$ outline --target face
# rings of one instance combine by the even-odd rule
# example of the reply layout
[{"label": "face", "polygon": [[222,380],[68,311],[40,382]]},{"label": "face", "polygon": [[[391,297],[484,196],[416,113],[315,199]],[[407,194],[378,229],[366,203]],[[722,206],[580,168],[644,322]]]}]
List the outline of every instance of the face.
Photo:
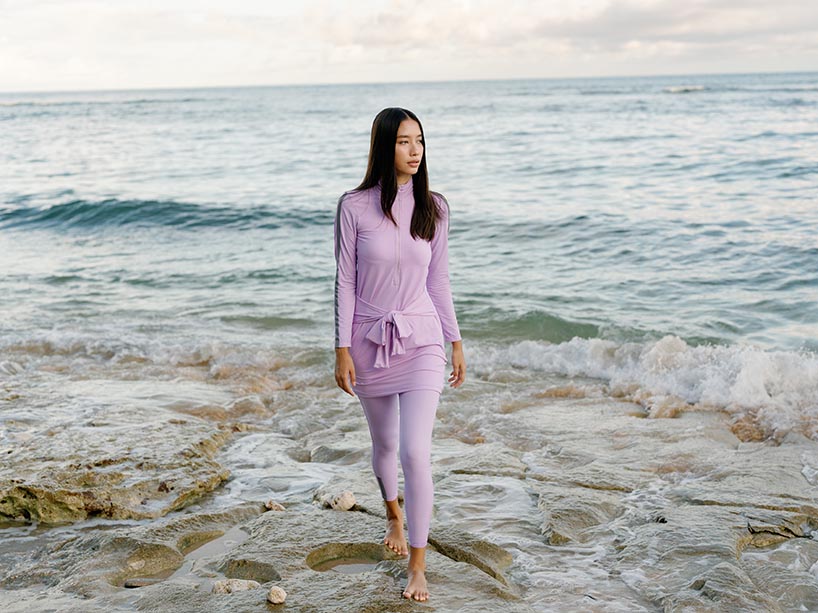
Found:
[{"label": "face", "polygon": [[424,153],[424,145],[419,124],[414,120],[406,119],[401,122],[398,130],[395,148],[395,166],[398,182],[402,184],[411,179],[412,175],[416,174]]}]

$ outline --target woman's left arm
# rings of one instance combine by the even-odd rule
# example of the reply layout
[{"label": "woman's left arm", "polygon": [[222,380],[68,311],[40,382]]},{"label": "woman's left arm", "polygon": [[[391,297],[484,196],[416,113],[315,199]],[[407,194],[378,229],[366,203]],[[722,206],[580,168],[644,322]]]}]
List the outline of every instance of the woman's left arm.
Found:
[{"label": "woman's left arm", "polygon": [[449,219],[450,210],[447,200],[441,196],[443,217],[438,223],[434,237],[431,242],[431,258],[428,271],[426,287],[440,318],[443,332],[444,340],[452,343],[452,362],[453,368],[449,381],[452,387],[458,387],[465,380],[465,360],[463,355],[462,342],[453,302],[449,273],[448,245]]}]

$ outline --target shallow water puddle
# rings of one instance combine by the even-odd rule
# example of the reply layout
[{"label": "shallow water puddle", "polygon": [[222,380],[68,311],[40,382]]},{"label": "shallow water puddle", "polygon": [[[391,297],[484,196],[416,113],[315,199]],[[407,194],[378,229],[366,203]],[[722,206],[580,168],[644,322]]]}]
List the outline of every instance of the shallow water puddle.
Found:
[{"label": "shallow water puddle", "polygon": [[333,571],[349,574],[373,571],[378,564],[384,560],[384,546],[373,543],[359,543],[353,544],[329,543],[310,552],[306,559],[307,566],[318,572]]},{"label": "shallow water puddle", "polygon": [[367,558],[342,558],[333,560],[327,560],[311,567],[314,570],[322,572],[332,570],[343,573],[350,574],[373,571],[380,561]]},{"label": "shallow water puddle", "polygon": [[219,555],[232,549],[239,545],[249,538],[249,534],[236,525],[223,534],[210,540],[203,540],[203,545],[188,547],[181,547],[185,554],[185,561],[178,569],[171,573],[146,577],[135,577],[128,579],[123,587],[136,588],[162,581],[175,581],[195,586],[210,593],[214,582],[225,578],[221,573],[208,569],[199,569],[198,561]]}]

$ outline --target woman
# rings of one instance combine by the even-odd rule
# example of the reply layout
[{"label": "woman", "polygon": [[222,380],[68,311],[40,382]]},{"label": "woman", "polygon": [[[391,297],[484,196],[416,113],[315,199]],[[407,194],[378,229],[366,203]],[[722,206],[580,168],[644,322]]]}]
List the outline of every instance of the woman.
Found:
[{"label": "woman", "polygon": [[344,391],[359,398],[369,426],[372,442],[372,466],[386,506],[387,528],[384,543],[399,555],[408,555],[398,499],[397,451],[399,446],[405,485],[405,504],[409,537],[408,583],[402,596],[425,601],[429,595],[425,577],[425,551],[432,512],[433,496],[430,457],[432,431],[446,366],[445,340],[452,343],[452,370],[448,382],[458,388],[465,379],[465,360],[451,293],[448,272],[448,203],[441,194],[429,191],[422,125],[414,113],[402,108],[386,108],[376,116],[372,127],[368,167],[361,185],[339,198],[334,225],[336,270],[335,293],[336,382]]}]

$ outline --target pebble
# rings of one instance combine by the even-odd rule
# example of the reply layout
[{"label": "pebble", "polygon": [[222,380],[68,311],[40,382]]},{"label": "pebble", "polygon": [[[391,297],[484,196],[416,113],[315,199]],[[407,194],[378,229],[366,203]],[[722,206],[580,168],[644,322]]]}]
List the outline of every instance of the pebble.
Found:
[{"label": "pebble", "polygon": [[271,603],[275,604],[279,604],[284,603],[286,597],[286,593],[284,589],[278,586],[272,586],[267,596],[267,600]]},{"label": "pebble", "polygon": [[330,501],[330,505],[333,509],[345,511],[350,510],[356,503],[354,495],[351,491],[346,490],[334,496]]}]

